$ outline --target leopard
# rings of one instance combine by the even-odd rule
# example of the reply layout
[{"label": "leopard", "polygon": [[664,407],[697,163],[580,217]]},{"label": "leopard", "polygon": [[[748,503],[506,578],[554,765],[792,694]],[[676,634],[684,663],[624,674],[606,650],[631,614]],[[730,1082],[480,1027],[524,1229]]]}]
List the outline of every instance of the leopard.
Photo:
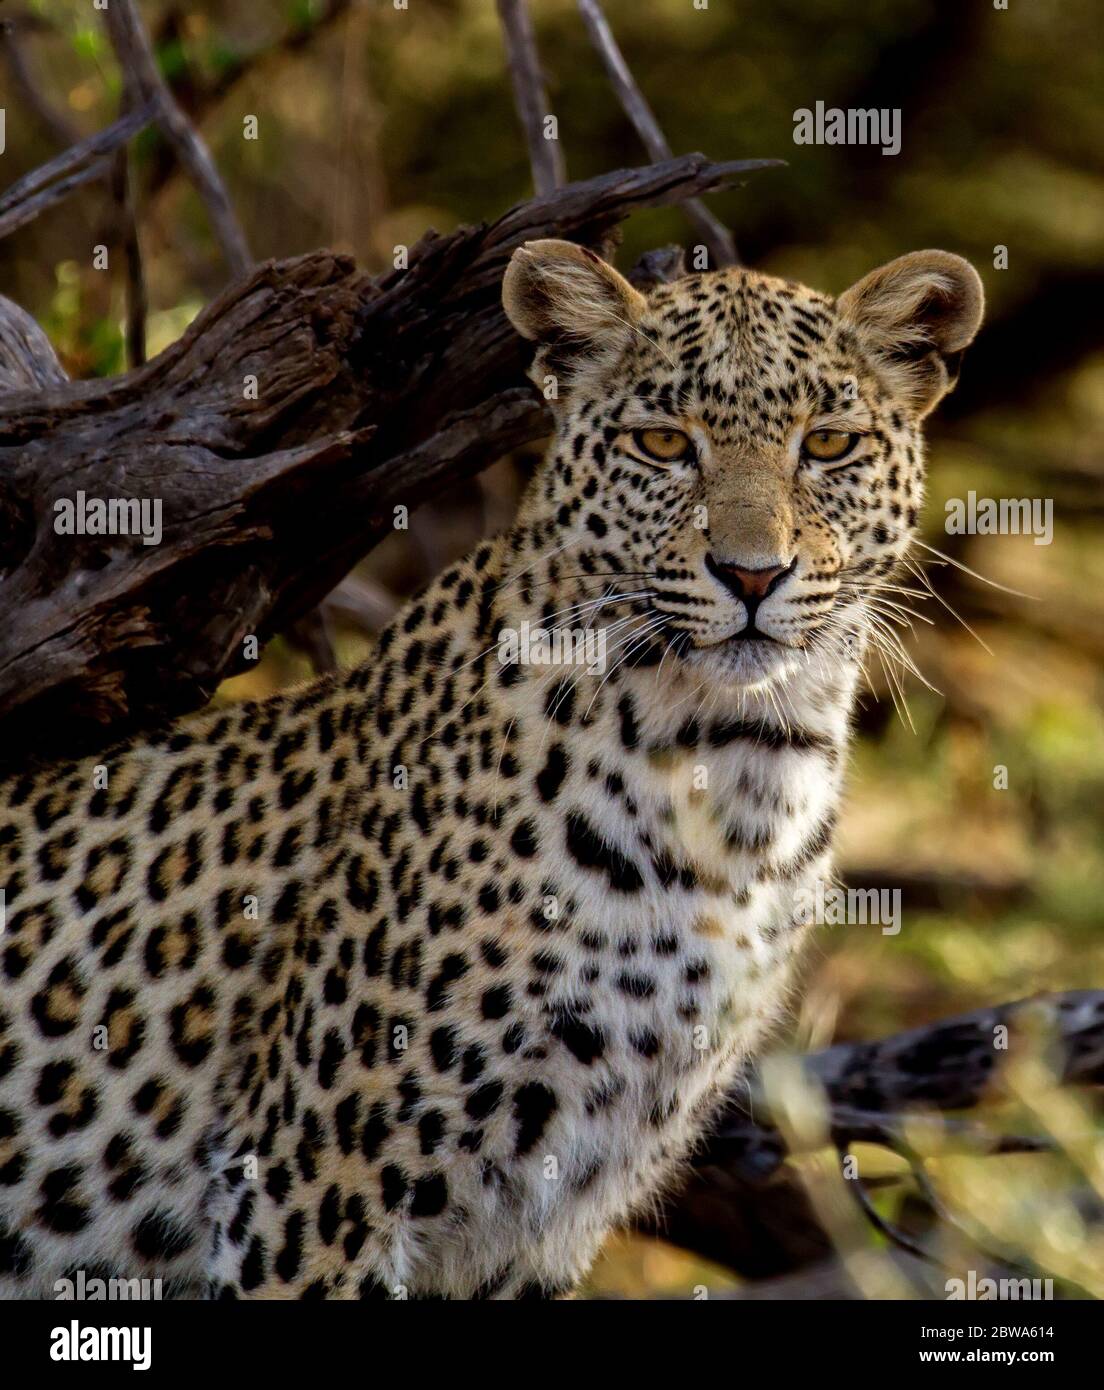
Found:
[{"label": "leopard", "polygon": [[924,501],[924,421],[952,385],[984,311],[981,278],[963,257],[930,249],[895,258],[835,297],[744,266],[708,270],[641,287],[586,245],[551,238],[518,245],[503,270],[502,309],[532,353],[529,375],[549,408],[553,432],[509,528],[452,565],[397,613],[361,664],[257,701],[221,704],[68,762],[14,768],[0,784],[0,1293],[45,1298],[74,1276],[160,1279],[168,1297],[217,1299],[542,1300],[575,1296],[608,1235],[671,1191],[724,1098],[791,1012],[816,918],[800,905],[830,875],[858,694],[883,594],[906,557]]}]

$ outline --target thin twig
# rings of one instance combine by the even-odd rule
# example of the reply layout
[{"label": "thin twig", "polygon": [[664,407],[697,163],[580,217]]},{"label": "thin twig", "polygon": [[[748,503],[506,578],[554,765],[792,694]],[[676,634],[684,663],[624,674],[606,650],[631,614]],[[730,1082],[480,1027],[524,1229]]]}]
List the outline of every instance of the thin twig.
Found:
[{"label": "thin twig", "polygon": [[[146,359],[146,318],[148,306],[135,204],[134,187],[129,148],[121,148],[114,157],[111,181],[111,191],[116,213],[116,236],[122,244],[125,263],[126,341],[128,366],[132,368],[142,365]],[[141,92],[134,74],[128,71],[123,74],[123,92],[120,104],[121,116],[141,105]]]},{"label": "thin twig", "polygon": [[387,625],[401,606],[400,600],[380,583],[370,578],[353,573],[347,576],[323,601],[323,607],[332,615],[352,623],[369,633],[377,632]]},{"label": "thin twig", "polygon": [[146,359],[145,328],[147,301],[140,246],[134,208],[132,179],[130,174],[128,151],[124,148],[115,153],[111,171],[111,193],[115,211],[115,235],[122,245],[125,262],[126,328],[127,363],[130,368],[142,365]]},{"label": "thin twig", "polygon": [[531,21],[525,0],[496,0],[502,23],[509,70],[517,110],[526,138],[536,196],[546,196],[565,182],[565,167],[559,140],[546,138],[545,122],[549,114],[549,105]]},{"label": "thin twig", "polygon": [[[658,162],[672,158],[672,151],[651,108],[636,83],[599,4],[599,0],[578,0],[579,8],[590,38],[601,59],[619,102],[653,161]],[[696,198],[686,201],[685,208],[688,217],[707,249],[712,269],[740,263],[732,233],[713,215],[701,200]]]},{"label": "thin twig", "polygon": [[901,1249],[923,1260],[939,1265],[940,1261],[922,1245],[881,1216],[874,1205],[861,1176],[848,1177],[846,1171],[846,1160],[852,1157],[847,1144],[838,1144],[837,1149],[847,1190],[853,1194],[861,1210],[876,1230]]},{"label": "thin twig", "polygon": [[130,113],[103,130],[71,147],[60,155],[13,183],[0,198],[0,237],[8,235],[66,196],[77,186],[105,176],[110,172],[112,155],[153,119],[153,109],[147,105]]},{"label": "thin twig", "polygon": [[912,1175],[922,1195],[935,1215],[943,1224],[960,1234],[978,1251],[992,1261],[1008,1268],[1019,1276],[1031,1276],[1034,1272],[1032,1267],[1003,1252],[997,1253],[987,1248],[985,1235],[979,1236],[976,1229],[972,1229],[947,1207],[930,1179],[922,1156],[899,1150],[909,1163]]},{"label": "thin twig", "polygon": [[133,0],[112,0],[105,16],[108,33],[122,69],[135,84],[143,99],[152,103],[157,123],[203,200],[217,240],[234,278],[245,275],[252,263],[245,236],[234,212],[225,187],[204,141],[176,101],[158,69],[150,40]]}]

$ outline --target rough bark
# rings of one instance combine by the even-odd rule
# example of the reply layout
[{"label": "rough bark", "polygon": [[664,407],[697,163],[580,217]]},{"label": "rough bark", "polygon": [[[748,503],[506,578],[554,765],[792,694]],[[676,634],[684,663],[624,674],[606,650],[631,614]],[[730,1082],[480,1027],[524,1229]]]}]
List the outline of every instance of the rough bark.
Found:
[{"label": "rough bark", "polygon": [[[395,504],[415,505],[547,429],[544,405],[522,382],[526,348],[501,313],[498,288],[510,253],[527,239],[555,235],[606,248],[615,225],[635,208],[671,203],[732,183],[770,160],[717,164],[695,154],[657,165],[606,174],[514,208],[496,222],[423,237],[409,253],[409,267],[374,279],[327,250],[258,267],[210,304],[178,342],[142,368],[112,380],[60,384],[43,345],[13,305],[0,314],[0,382],[35,384],[0,396],[0,721],[6,750],[48,756],[103,743],[139,724],[150,724],[204,704],[223,677],[242,667],[243,637],[271,637],[316,604],[390,528]],[[55,529],[55,502],[83,491],[88,498],[160,501],[164,538],[154,546],[128,535],[61,535]]]}]

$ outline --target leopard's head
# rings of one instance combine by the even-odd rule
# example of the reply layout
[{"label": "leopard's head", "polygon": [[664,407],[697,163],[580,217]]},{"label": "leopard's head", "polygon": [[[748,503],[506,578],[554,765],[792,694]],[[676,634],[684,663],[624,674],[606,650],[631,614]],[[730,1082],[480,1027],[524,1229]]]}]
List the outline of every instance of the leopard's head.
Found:
[{"label": "leopard's head", "polygon": [[642,614],[667,620],[662,630],[682,659],[727,682],[754,687],[819,660],[858,658],[876,611],[893,597],[885,587],[908,547],[923,496],[923,420],[955,382],[959,357],[978,329],[983,307],[982,282],[966,260],[944,251],[916,251],[873,271],[837,298],[743,268],[690,276],[642,294],[593,252],[568,242],[543,239],[516,250],[502,290],[506,312],[519,332],[539,345],[530,374],[555,408],[556,437],[527,503],[530,517],[553,517],[586,548],[621,563]]}]

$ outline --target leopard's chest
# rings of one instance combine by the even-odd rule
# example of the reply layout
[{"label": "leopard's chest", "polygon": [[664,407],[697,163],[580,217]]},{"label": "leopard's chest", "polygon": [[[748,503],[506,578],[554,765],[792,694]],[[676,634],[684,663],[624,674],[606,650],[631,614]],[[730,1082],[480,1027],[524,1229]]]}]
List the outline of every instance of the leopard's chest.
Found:
[{"label": "leopard's chest", "polygon": [[836,789],[827,760],[745,749],[742,757],[717,758],[704,778],[700,756],[666,757],[624,774],[625,794],[611,813],[587,812],[605,857],[557,867],[559,891],[570,905],[573,927],[556,946],[564,966],[548,984],[541,1005],[556,1021],[568,1053],[559,1059],[561,1094],[574,1098],[577,1145],[602,1167],[605,1199],[616,1205],[639,1200],[697,1136],[717,1098],[783,1011],[807,925],[794,912],[799,890],[826,874]]},{"label": "leopard's chest", "polygon": [[571,943],[595,954],[589,969],[596,986],[599,961],[604,988],[597,992],[611,1016],[631,1015],[638,1005],[649,1004],[657,1026],[680,1031],[687,1025],[714,1031],[713,1043],[748,1014],[757,1015],[792,960],[804,926],[798,908],[809,885],[826,874],[839,793],[837,759],[831,748],[740,748],[721,750],[669,750],[623,765],[618,779],[621,793],[569,812],[565,841],[568,852],[547,867],[575,925]]}]

